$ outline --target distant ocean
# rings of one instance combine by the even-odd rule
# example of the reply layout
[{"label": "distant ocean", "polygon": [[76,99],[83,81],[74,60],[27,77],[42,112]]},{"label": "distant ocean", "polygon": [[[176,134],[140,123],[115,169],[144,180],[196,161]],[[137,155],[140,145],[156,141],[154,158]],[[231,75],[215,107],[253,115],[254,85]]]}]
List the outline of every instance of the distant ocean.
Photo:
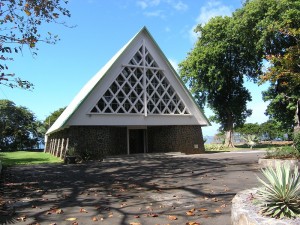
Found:
[{"label": "distant ocean", "polygon": [[213,141],[214,137],[212,136],[204,136],[204,140],[206,140],[205,143],[205,144],[209,144],[213,143]]}]

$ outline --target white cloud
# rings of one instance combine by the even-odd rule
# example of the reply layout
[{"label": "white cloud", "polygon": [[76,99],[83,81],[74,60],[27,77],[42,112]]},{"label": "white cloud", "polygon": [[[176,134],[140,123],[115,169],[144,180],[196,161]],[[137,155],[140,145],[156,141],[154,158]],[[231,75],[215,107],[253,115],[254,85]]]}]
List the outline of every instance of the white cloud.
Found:
[{"label": "white cloud", "polygon": [[140,0],[136,2],[137,5],[144,10],[145,9],[149,7],[154,7],[159,5],[160,4],[160,0]]},{"label": "white cloud", "polygon": [[148,17],[157,17],[164,18],[166,17],[163,10],[155,10],[157,11],[145,12],[144,11],[144,15]]},{"label": "white cloud", "polygon": [[215,2],[208,2],[208,4],[202,7],[201,8],[200,13],[197,19],[196,20],[197,24],[203,24],[207,23],[210,19],[216,16],[228,16],[232,14],[233,9],[228,6],[223,5],[219,2],[217,1],[213,1]]},{"label": "white cloud", "polygon": [[202,6],[200,10],[200,13],[196,20],[196,24],[189,30],[189,34],[190,38],[193,43],[197,40],[198,36],[194,31],[194,30],[198,24],[202,24],[203,25],[207,23],[210,19],[216,16],[230,16],[233,11],[234,10],[230,7],[222,4],[221,2],[217,1],[209,1],[206,5]]},{"label": "white cloud", "polygon": [[171,64],[177,73],[178,71],[179,68],[178,67],[178,62],[176,60],[172,59],[168,59]]},{"label": "white cloud", "polygon": [[[144,14],[146,16],[162,17],[163,19],[165,16],[162,12],[169,10],[170,6],[173,10],[180,11],[185,11],[188,9],[188,5],[184,3],[180,0],[137,0],[136,3],[136,5],[140,8],[145,11]],[[151,10],[152,8],[152,12],[147,10]]]},{"label": "white cloud", "polygon": [[148,5],[145,1],[137,1],[136,3],[140,8],[145,9],[149,6]]},{"label": "white cloud", "polygon": [[175,2],[177,1],[168,1],[171,6],[178,11],[186,11],[188,9],[188,5],[184,3],[181,1]]}]

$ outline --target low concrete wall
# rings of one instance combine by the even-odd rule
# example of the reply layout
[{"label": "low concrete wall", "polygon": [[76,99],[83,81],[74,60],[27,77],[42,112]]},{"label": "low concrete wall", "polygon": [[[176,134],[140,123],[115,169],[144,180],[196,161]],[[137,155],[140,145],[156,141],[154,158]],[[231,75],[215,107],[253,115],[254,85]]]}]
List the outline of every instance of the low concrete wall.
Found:
[{"label": "low concrete wall", "polygon": [[275,168],[275,166],[277,163],[281,164],[281,165],[286,163],[290,165],[292,168],[296,166],[298,166],[299,169],[299,160],[295,159],[284,159],[286,160],[278,159],[266,159],[262,158],[260,159],[259,159],[258,163],[262,168],[271,167]]},{"label": "low concrete wall", "polygon": [[294,219],[277,219],[264,217],[257,212],[259,212],[259,208],[257,206],[253,205],[251,200],[255,195],[257,191],[257,188],[252,188],[254,189],[250,189],[242,191],[236,194],[232,201],[231,220],[231,224],[234,225],[299,225],[300,223],[300,218]]}]

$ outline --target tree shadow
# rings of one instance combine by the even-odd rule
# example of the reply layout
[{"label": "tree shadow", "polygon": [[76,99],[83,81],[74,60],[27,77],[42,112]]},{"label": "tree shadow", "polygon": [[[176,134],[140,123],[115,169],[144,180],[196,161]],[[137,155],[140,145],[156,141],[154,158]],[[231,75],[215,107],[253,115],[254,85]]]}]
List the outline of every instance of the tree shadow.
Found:
[{"label": "tree shadow", "polygon": [[[230,156],[222,157],[200,156],[175,156],[164,154],[150,154],[148,155],[136,155],[125,157],[115,157],[103,162],[89,162],[82,164],[69,165],[61,164],[38,165],[7,168],[1,180],[0,192],[6,205],[0,210],[0,223],[18,223],[18,218],[26,211],[28,218],[41,223],[46,221],[58,222],[68,217],[75,217],[87,223],[92,217],[96,217],[100,220],[101,216],[108,222],[112,220],[111,224],[127,224],[134,218],[145,223],[153,219],[152,215],[168,215],[173,214],[178,216],[178,223],[191,219],[185,212],[191,208],[209,207],[214,209],[204,213],[198,211],[195,216],[200,215],[210,217],[218,217],[220,213],[214,210],[221,205],[227,206],[236,193],[256,183],[252,178],[258,169],[253,160],[230,158]],[[230,211],[228,206],[221,215],[230,217]],[[54,210],[63,209],[65,213],[59,214]],[[88,213],[81,213],[80,209],[86,209]],[[10,215],[4,213],[11,212],[7,209],[13,209]],[[244,179],[246,173],[250,180]],[[229,186],[227,180],[233,179]],[[23,199],[29,199],[28,203]],[[109,217],[114,214],[118,216]],[[25,201],[23,205],[19,203]]]}]

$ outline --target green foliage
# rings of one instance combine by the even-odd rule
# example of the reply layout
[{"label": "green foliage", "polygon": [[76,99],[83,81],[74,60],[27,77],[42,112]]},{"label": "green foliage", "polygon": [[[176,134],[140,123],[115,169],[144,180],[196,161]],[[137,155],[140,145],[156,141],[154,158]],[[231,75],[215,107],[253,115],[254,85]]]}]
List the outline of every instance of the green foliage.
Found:
[{"label": "green foliage", "polygon": [[294,123],[295,123],[294,119],[296,108],[296,103],[297,101],[290,99],[288,99],[285,95],[285,94],[278,92],[278,89],[276,84],[275,83],[271,83],[270,88],[269,86],[268,90],[263,92],[263,100],[265,101],[269,101],[266,112],[266,115],[268,115],[270,119],[277,122],[279,126],[278,128],[286,133],[292,133],[293,131]]},{"label": "green foliage", "polygon": [[261,124],[255,123],[256,124],[250,123],[246,123],[240,126],[236,127],[235,127],[234,131],[242,136],[246,137],[249,135],[256,135],[260,139],[266,141],[271,141],[277,139],[275,138],[280,138],[284,139],[289,130],[284,129],[281,125],[282,124],[273,120],[268,120],[268,121]]},{"label": "green foliage", "polygon": [[53,112],[47,117],[46,118],[44,121],[44,128],[45,126],[48,130],[51,126],[57,119],[62,113],[65,109],[67,107],[63,107],[61,108],[60,108],[57,110]]},{"label": "green foliage", "polygon": [[29,165],[33,164],[52,163],[57,163],[62,162],[60,159],[48,153],[40,152],[39,152],[18,151],[14,152],[1,152],[0,155],[0,159],[2,162],[4,167],[20,165],[24,165],[28,164]]},{"label": "green foliage", "polygon": [[234,131],[238,133],[243,136],[251,135],[255,135],[260,136],[261,134],[261,126],[257,123],[247,123],[243,124],[235,128]]},{"label": "green foliage", "polygon": [[291,146],[284,146],[282,147],[277,147],[270,150],[269,148],[266,153],[265,158],[274,159],[300,159],[300,152],[293,147]]},{"label": "green foliage", "polygon": [[222,144],[205,144],[205,150],[208,151],[226,151],[226,147]]},{"label": "green foliage", "polygon": [[31,149],[35,147],[40,142],[42,134],[37,130],[41,122],[37,121],[34,114],[26,108],[21,106],[16,106],[12,101],[6,100],[0,100],[0,149],[3,151],[14,151],[18,149],[20,150],[27,149]]},{"label": "green foliage", "polygon": [[251,115],[251,110],[247,110],[246,103],[252,99],[249,92],[244,86],[244,74],[252,74],[255,69],[256,73],[258,64],[252,65],[253,61],[244,51],[244,47],[241,42],[235,28],[236,21],[231,17],[215,17],[203,26],[199,25],[195,31],[201,34],[193,50],[189,52],[187,58],[179,64],[180,74],[185,83],[189,84],[191,90],[200,106],[203,107],[207,104],[209,108],[211,108],[215,115],[209,119],[220,124],[222,131],[232,132],[235,125],[243,124],[248,116]]},{"label": "green foliage", "polygon": [[297,131],[294,135],[294,140],[293,138],[294,146],[297,152],[299,152],[299,156],[300,154],[300,130],[298,133]]},{"label": "green foliage", "polygon": [[76,156],[76,152],[74,147],[69,147],[67,151],[66,150],[66,155],[69,156]]},{"label": "green foliage", "polygon": [[65,0],[53,0],[49,1],[41,0],[6,0],[0,2],[0,22],[1,26],[0,31],[1,32],[0,39],[0,52],[2,53],[0,59],[0,84],[8,86],[12,88],[19,87],[26,89],[32,88],[33,84],[20,78],[12,78],[16,75],[13,73],[7,73],[8,65],[4,62],[13,61],[12,54],[17,54],[22,52],[24,46],[27,46],[33,54],[36,54],[37,48],[37,43],[44,42],[51,44],[55,44],[59,40],[58,36],[40,28],[46,23],[51,23],[64,24],[66,23],[60,19],[66,17],[70,17],[70,13],[64,6],[68,2]]},{"label": "green foliage", "polygon": [[262,173],[267,180],[266,182],[259,178],[258,179],[263,186],[258,190],[257,195],[258,204],[261,209],[261,213],[266,216],[277,218],[293,218],[300,215],[300,210],[299,206],[300,202],[300,178],[297,165],[294,169],[293,172],[288,164],[281,165],[278,163],[275,169],[269,167],[265,169],[262,169]]},{"label": "green foliage", "polygon": [[273,120],[279,122],[281,127],[286,133],[290,133],[293,129],[294,123],[294,118],[296,110],[296,103],[300,98],[300,72],[299,68],[300,52],[300,25],[299,21],[300,15],[300,2],[296,0],[252,0],[245,3],[243,7],[235,12],[234,15],[240,21],[238,24],[239,33],[243,38],[241,39],[245,42],[245,46],[252,46],[253,52],[257,53],[258,60],[266,59],[271,67],[264,71],[263,75],[258,77],[262,83],[266,82],[270,83],[270,88],[262,94],[264,101],[270,102],[267,108],[267,115]]},{"label": "green foliage", "polygon": [[258,144],[259,140],[257,137],[258,136],[251,134],[253,135],[248,135],[242,138],[247,142],[245,143],[249,146],[251,147],[249,148],[253,149],[254,146]]}]

